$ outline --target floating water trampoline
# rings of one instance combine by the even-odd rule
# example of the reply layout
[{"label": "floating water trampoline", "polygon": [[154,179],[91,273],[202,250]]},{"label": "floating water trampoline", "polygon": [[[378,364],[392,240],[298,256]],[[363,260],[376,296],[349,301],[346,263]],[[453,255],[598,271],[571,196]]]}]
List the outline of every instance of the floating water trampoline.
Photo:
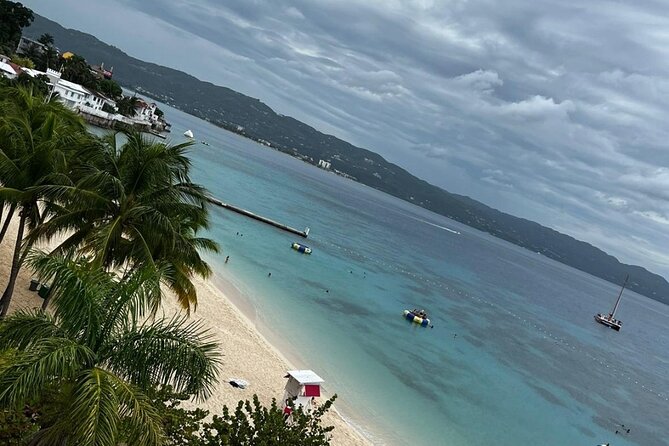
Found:
[{"label": "floating water trampoline", "polygon": [[404,310],[403,314],[406,320],[417,324],[424,327],[430,326],[430,319],[426,317],[422,317],[409,310]]},{"label": "floating water trampoline", "polygon": [[292,249],[293,249],[301,253],[306,254],[311,254],[312,252],[311,248],[305,245],[295,242],[291,244]]}]

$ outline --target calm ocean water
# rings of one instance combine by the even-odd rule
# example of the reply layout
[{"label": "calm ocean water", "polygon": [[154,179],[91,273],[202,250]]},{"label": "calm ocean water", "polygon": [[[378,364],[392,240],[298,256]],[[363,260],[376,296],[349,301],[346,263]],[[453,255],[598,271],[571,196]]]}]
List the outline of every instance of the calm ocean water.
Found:
[{"label": "calm ocean water", "polygon": [[[297,237],[221,209],[213,208],[211,236],[220,242],[223,253],[210,259],[219,277],[231,282],[254,313],[261,330],[300,367],[313,369],[326,379],[326,388],[339,394],[338,406],[354,423],[363,426],[379,445],[593,445],[609,442],[613,445],[669,445],[669,307],[627,290],[618,313],[625,324],[619,334],[592,321],[593,313],[609,311],[620,288],[394,198],[323,171],[165,106],[166,113],[173,126],[172,140],[181,141],[186,128],[211,145],[197,144],[192,151],[196,180],[204,184],[216,197],[298,228],[310,226],[311,257],[289,249]],[[415,327],[401,318],[403,308],[428,308],[434,329]]]}]

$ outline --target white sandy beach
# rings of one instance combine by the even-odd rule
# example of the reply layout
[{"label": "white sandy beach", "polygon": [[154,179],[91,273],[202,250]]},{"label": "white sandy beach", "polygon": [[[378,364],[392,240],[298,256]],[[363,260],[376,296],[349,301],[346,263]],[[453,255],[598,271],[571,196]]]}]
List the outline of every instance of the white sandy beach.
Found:
[{"label": "white sandy beach", "polygon": [[[202,321],[203,325],[213,332],[220,345],[224,356],[219,376],[220,383],[213,395],[205,402],[192,405],[207,409],[214,413],[220,413],[223,404],[233,409],[239,400],[252,398],[253,394],[257,394],[262,403],[269,404],[274,397],[280,402],[286,380],[283,378],[287,370],[294,369],[277,349],[259,333],[252,322],[242,314],[223,293],[210,282],[198,279],[196,283],[198,290],[198,310],[190,317]],[[333,411],[326,416],[326,424],[335,426],[331,443],[336,446],[359,446],[371,444]],[[23,268],[18,277],[10,312],[15,311],[20,308],[32,308],[41,306],[42,300],[37,294],[28,290],[31,272]],[[0,285],[4,290],[9,272],[16,233],[16,219],[12,223],[4,241],[0,246]],[[168,318],[180,309],[175,300],[166,299],[163,306],[163,314]],[[241,378],[250,382],[250,386],[243,390],[230,386],[226,381],[231,378]]]}]

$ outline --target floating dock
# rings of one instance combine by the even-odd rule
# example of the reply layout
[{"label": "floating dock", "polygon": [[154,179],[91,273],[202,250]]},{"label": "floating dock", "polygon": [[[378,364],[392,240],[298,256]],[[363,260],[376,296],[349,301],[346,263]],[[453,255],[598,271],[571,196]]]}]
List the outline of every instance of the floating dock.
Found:
[{"label": "floating dock", "polygon": [[219,206],[237,213],[267,224],[302,237],[307,238],[309,233],[309,227],[302,231],[288,226],[246,210],[224,202],[213,197],[207,197],[208,201],[213,204]]}]

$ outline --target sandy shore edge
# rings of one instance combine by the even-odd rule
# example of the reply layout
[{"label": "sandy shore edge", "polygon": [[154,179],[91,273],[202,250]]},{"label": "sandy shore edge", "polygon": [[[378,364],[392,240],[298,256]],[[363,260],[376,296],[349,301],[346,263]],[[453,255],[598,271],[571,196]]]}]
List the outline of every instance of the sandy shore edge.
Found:
[{"label": "sandy shore edge", "polygon": [[[262,403],[269,404],[274,397],[279,401],[283,394],[285,372],[294,368],[282,353],[258,331],[253,321],[234,305],[233,301],[211,281],[206,281],[198,278],[194,281],[198,290],[198,307],[190,318],[200,321],[204,328],[209,329],[219,344],[223,355],[219,376],[219,382],[211,397],[203,403],[188,403],[192,407],[200,407],[219,414],[224,404],[233,409],[239,400],[252,398],[253,394],[257,394]],[[371,444],[335,410],[327,414],[325,422],[335,427],[331,443],[335,446],[367,446]],[[42,300],[36,293],[29,291],[28,286],[33,273],[24,267],[18,277],[10,312],[23,308],[35,308],[41,306]],[[9,273],[16,234],[17,220],[13,220],[0,247],[0,285],[4,290]],[[181,311],[175,299],[166,298],[158,316],[170,317]],[[232,378],[241,378],[250,382],[248,389],[238,389],[229,385],[227,381]]]}]

